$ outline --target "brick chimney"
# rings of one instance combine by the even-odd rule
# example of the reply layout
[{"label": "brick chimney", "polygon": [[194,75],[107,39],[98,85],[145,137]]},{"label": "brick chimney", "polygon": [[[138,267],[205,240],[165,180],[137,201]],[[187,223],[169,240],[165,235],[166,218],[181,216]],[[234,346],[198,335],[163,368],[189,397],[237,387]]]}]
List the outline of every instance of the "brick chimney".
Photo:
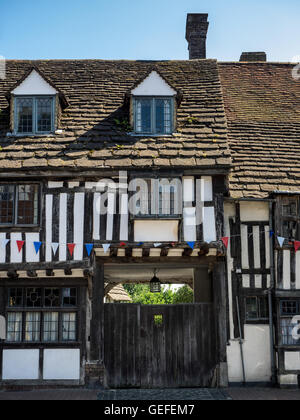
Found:
[{"label": "brick chimney", "polygon": [[189,55],[189,59],[206,59],[206,41],[209,24],[208,19],[208,14],[188,14],[187,16],[186,35],[186,39],[188,42]]},{"label": "brick chimney", "polygon": [[240,58],[240,62],[266,62],[267,60],[267,56],[265,52],[243,52]]}]

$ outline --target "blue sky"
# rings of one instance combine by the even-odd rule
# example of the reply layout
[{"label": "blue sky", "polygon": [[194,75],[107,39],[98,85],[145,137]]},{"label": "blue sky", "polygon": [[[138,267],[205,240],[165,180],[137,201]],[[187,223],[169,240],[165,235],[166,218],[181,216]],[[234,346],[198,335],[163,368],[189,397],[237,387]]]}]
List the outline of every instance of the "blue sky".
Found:
[{"label": "blue sky", "polygon": [[300,0],[133,0],[0,0],[1,25],[0,30],[0,54],[8,59],[67,59],[71,58],[128,59],[188,59],[188,54],[185,33],[186,16],[187,12],[196,13],[209,13],[210,25],[207,44],[207,58],[216,58],[222,61],[238,60],[242,51],[267,51],[269,61],[291,61],[293,57],[300,55]]}]

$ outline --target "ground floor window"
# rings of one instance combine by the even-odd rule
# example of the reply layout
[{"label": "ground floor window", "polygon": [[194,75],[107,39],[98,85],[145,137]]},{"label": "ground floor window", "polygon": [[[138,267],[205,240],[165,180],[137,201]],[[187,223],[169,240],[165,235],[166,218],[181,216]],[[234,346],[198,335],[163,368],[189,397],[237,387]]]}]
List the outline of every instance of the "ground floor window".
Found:
[{"label": "ground floor window", "polygon": [[268,298],[265,296],[257,297],[259,296],[253,296],[249,297],[246,297],[245,299],[246,317],[246,321],[268,321],[269,317],[269,311]]},{"label": "ground floor window", "polygon": [[300,344],[300,299],[296,300],[282,300],[280,303],[280,324],[281,344],[287,346],[299,346]]},{"label": "ground floor window", "polygon": [[7,342],[29,342],[33,343],[42,342],[73,342],[77,340],[77,329],[78,309],[77,288],[9,288],[8,293],[7,320]]}]

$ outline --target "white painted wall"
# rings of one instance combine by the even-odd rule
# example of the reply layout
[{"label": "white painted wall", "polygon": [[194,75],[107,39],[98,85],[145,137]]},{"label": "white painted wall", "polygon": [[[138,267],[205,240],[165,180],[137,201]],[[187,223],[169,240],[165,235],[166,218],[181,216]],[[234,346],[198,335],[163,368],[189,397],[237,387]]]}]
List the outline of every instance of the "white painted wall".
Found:
[{"label": "white painted wall", "polygon": [[173,96],[177,94],[177,92],[169,86],[161,76],[157,72],[153,71],[138,87],[131,91],[132,95],[139,96]]},{"label": "white painted wall", "polygon": [[39,377],[39,350],[3,350],[3,380],[37,380]]},{"label": "white painted wall", "polygon": [[80,349],[52,349],[50,350],[44,350],[44,361],[43,380],[80,380]]},{"label": "white painted wall", "polygon": [[142,220],[140,221],[134,221],[134,242],[154,242],[156,243],[161,242],[172,242],[178,241],[178,221],[171,221],[167,220],[161,221],[153,221]]},{"label": "white painted wall", "polygon": [[34,70],[30,74],[12,93],[15,95],[54,95],[58,92],[49,84]]},{"label": "white painted wall", "polygon": [[288,371],[295,371],[300,370],[300,352],[285,352],[285,370]]},{"label": "white painted wall", "polygon": [[265,221],[269,221],[269,204],[265,202],[253,201],[254,202],[248,201],[247,201],[240,202],[240,204],[241,222],[247,222],[258,221],[256,222]]},{"label": "white painted wall", "polygon": [[[246,382],[269,382],[271,377],[271,360],[270,351],[269,330],[269,326],[261,325],[245,325],[245,341],[243,347],[244,351],[246,378]],[[227,349],[229,382],[242,382],[243,380],[240,346],[238,341],[231,341],[231,345]]]}]

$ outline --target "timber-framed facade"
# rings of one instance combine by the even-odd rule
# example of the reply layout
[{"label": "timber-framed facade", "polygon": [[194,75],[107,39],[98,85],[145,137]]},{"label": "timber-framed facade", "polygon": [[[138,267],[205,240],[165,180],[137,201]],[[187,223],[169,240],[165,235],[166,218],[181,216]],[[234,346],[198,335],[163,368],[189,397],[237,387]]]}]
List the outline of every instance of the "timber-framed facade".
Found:
[{"label": "timber-framed facade", "polygon": [[[214,387],[243,382],[297,385],[300,373],[300,342],[293,338],[293,320],[300,315],[300,260],[294,244],[299,240],[300,217],[298,168],[300,132],[300,84],[292,76],[293,65],[258,61],[223,64],[199,55],[193,60],[150,62],[85,60],[11,61],[6,62],[6,80],[0,80],[0,314],[6,323],[6,338],[0,342],[0,386],[96,385],[110,387]],[[105,303],[105,297],[115,285],[130,283],[148,283],[158,269],[162,284],[188,284],[194,291],[194,304],[146,307],[129,303]],[[203,54],[203,28],[208,29],[207,15],[188,15],[188,30],[198,28],[202,35],[190,44],[190,55]],[[141,194],[143,185],[150,189]],[[164,197],[166,183],[170,189]]]}]

